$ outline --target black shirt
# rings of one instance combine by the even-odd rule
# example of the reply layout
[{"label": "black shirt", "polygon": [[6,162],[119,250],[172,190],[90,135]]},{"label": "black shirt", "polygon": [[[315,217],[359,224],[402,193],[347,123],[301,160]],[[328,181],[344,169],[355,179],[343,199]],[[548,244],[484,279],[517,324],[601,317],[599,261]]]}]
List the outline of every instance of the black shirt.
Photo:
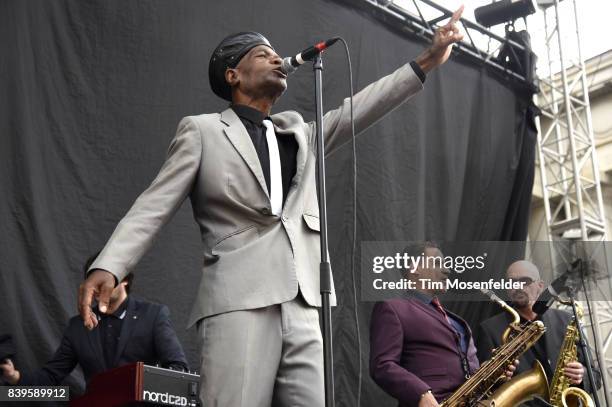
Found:
[{"label": "black shirt", "polygon": [[127,307],[129,299],[128,296],[115,311],[113,314],[98,313],[100,333],[100,338],[106,364],[108,369],[115,367],[113,364],[116,355],[117,347],[120,337],[123,320],[127,311]]},{"label": "black shirt", "polygon": [[[265,179],[268,192],[270,195],[270,162],[267,139],[266,138],[266,128],[262,123],[264,119],[271,119],[263,113],[255,109],[248,106],[235,104],[231,107],[238,116],[246,129],[252,141],[258,156]],[[281,170],[283,193],[283,204],[288,194],[292,180],[296,173],[298,144],[293,135],[276,135],[281,164]]]},{"label": "black shirt", "polygon": [[[252,141],[258,156],[267,186],[268,194],[270,194],[270,162],[267,139],[266,138],[266,128],[262,123],[264,119],[271,119],[262,112],[246,105],[234,104],[231,107],[243,124],[247,131]],[[296,160],[298,148],[298,144],[294,137],[287,135],[276,135],[281,164],[281,170],[283,193],[283,204],[288,194],[292,180],[295,175],[297,165]],[[414,60],[409,63],[413,70],[423,84],[425,81],[426,75]]]},{"label": "black shirt", "polygon": [[410,64],[413,70],[422,83],[424,83],[426,79],[426,75],[425,73],[415,61],[411,61]]}]

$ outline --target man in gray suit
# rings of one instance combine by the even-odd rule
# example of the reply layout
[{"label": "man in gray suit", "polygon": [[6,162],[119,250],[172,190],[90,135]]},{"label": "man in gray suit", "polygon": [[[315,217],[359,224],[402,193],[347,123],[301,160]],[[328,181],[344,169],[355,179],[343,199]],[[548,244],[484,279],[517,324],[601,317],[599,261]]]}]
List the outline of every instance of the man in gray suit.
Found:
[{"label": "man in gray suit", "polygon": [[[199,291],[189,321],[190,326],[197,324],[201,342],[201,398],[205,406],[324,406],[322,342],[317,309],[320,305],[319,282],[319,216],[315,180],[315,123],[305,123],[299,112],[289,111],[270,116],[271,108],[286,89],[286,76],[280,71],[281,59],[261,33],[247,32],[231,35],[223,40],[211,57],[209,71],[210,86],[217,95],[232,103],[224,112],[187,117],[181,121],[163,167],[148,189],[143,192],[119,224],[91,269],[90,276],[80,287],[79,306],[85,325],[92,330],[97,325],[90,308],[94,294],[98,298],[100,310],[105,312],[109,292],[134,266],[150,246],[159,229],[170,219],[186,197],[191,199],[195,219],[200,227],[204,248],[204,263]],[[420,90],[426,73],[448,60],[453,44],[463,38],[456,26],[461,14],[460,8],[449,23],[436,32],[431,46],[415,60],[363,89],[354,98],[355,132],[363,131]],[[326,153],[331,153],[351,138],[350,106],[347,98],[340,107],[327,113],[323,123]]]}]

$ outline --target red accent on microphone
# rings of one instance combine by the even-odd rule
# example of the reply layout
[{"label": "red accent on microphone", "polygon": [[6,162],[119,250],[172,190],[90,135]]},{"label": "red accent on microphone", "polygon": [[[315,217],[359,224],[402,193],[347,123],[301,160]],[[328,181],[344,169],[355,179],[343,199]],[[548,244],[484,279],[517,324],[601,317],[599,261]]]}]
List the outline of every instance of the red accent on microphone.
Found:
[{"label": "red accent on microphone", "polygon": [[326,42],[324,41],[321,42],[316,44],[314,47],[315,48],[320,51],[322,51],[327,48]]}]

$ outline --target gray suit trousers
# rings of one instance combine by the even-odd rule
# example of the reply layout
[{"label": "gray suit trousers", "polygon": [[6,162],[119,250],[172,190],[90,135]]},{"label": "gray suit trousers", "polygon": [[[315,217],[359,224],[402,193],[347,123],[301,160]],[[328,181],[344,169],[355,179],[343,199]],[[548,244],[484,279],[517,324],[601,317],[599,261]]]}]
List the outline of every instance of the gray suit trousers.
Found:
[{"label": "gray suit trousers", "polygon": [[201,376],[200,397],[204,407],[324,407],[323,350],[317,309],[306,304],[300,293],[293,301],[257,309],[229,312],[201,319],[198,323],[198,332],[201,342]]}]

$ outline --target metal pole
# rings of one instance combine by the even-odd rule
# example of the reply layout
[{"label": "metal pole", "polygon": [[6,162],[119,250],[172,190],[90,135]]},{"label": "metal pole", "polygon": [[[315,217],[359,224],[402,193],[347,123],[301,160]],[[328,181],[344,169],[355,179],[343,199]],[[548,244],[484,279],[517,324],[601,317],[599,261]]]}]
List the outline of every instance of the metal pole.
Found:
[{"label": "metal pole", "polygon": [[[579,64],[582,72],[581,79],[582,90],[585,103],[585,116],[587,127],[587,135],[591,143],[592,148],[596,148],[593,132],[592,118],[591,114],[589,97],[585,66],[581,51],[580,32],[578,13],[575,0],[573,0],[576,34],[578,44],[578,52]],[[600,185],[600,178],[597,154],[592,154],[591,161],[592,165],[593,179],[595,185]],[[599,216],[605,220],[604,213],[603,200],[601,188],[596,188]],[[604,232],[601,240],[606,241],[607,231],[606,223],[604,220],[603,224]]]},{"label": "metal pole", "polygon": [[320,266],[320,290],[322,302],[322,315],[323,325],[322,330],[324,358],[325,407],[334,407],[335,403],[333,368],[333,353],[331,307],[330,298],[332,292],[331,281],[331,268],[328,253],[327,219],[326,204],[325,161],[323,126],[322,72],[323,66],[320,52],[315,59],[313,67],[315,78],[316,117],[317,167],[317,179],[319,204],[321,261]]},{"label": "metal pole", "polygon": [[[559,1],[555,0],[554,4],[554,8],[557,30],[557,37],[559,50],[560,64],[560,71],[562,79],[563,95],[568,139],[570,147],[570,153],[573,169],[573,177],[574,187],[576,194],[576,203],[578,207],[578,213],[584,215],[584,207],[579,167],[579,163],[577,157],[575,137],[572,115],[572,108],[570,98],[570,93],[567,84],[567,73],[565,68],[565,64],[562,40],[561,38],[560,21],[558,10],[558,5]],[[584,216],[579,216],[579,222],[582,240],[588,240],[588,235]]]},{"label": "metal pole", "polygon": [[[571,287],[569,290],[569,297],[579,338],[578,343],[582,351],[583,357],[585,361],[587,373],[592,390],[595,406],[597,407],[601,406],[596,387],[596,384],[592,367],[592,363],[587,343],[584,337],[583,327],[581,322],[579,313],[578,313],[575,300]],[[581,264],[581,276],[584,272]],[[604,375],[602,372],[602,379]]]}]

